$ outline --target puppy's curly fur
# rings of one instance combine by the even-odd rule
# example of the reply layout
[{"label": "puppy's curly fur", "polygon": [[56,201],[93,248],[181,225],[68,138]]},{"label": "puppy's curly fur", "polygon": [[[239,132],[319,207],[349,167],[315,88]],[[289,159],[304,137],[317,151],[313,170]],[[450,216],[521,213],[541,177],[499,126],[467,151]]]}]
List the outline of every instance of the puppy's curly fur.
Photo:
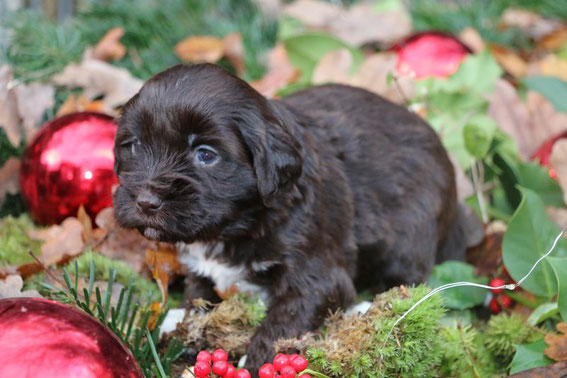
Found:
[{"label": "puppy's curly fur", "polygon": [[465,248],[463,222],[457,202],[453,168],[436,134],[425,122],[405,109],[364,90],[340,85],[327,85],[299,92],[282,100],[267,100],[242,80],[213,65],[176,66],[152,78],[126,105],[120,120],[116,140],[116,170],[120,183],[114,197],[116,217],[122,226],[139,229],[146,237],[180,244],[189,256],[188,300],[203,297],[214,302],[220,300],[213,287],[223,280],[241,287],[260,289],[270,303],[267,316],[252,339],[248,349],[247,367],[255,370],[273,356],[273,341],[283,337],[292,337],[319,327],[328,313],[351,304],[357,289],[367,288],[377,292],[396,285],[420,282],[426,279],[435,263],[450,258],[462,258]]}]

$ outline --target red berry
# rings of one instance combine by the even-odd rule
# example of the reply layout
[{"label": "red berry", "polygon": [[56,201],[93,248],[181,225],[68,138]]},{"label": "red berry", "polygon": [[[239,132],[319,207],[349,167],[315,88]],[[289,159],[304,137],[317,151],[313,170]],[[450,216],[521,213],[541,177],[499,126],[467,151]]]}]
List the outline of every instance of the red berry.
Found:
[{"label": "red berry", "polygon": [[298,372],[300,372],[304,370],[308,367],[308,361],[302,356],[298,356],[292,360],[290,365]]},{"label": "red berry", "polygon": [[201,361],[206,363],[210,363],[211,361],[211,355],[208,351],[204,350],[203,350],[199,352],[197,356],[196,361]]},{"label": "red berry", "polygon": [[300,355],[295,353],[290,355],[289,354],[289,358],[290,362],[294,360],[295,358],[300,357]]},{"label": "red berry", "polygon": [[509,308],[513,304],[513,300],[508,296],[503,294],[499,296],[500,304],[505,308]]},{"label": "red berry", "polygon": [[311,375],[307,374],[302,374],[297,378],[312,378]]},{"label": "red berry", "polygon": [[196,376],[205,376],[211,372],[211,369],[209,364],[203,361],[197,361],[194,367],[194,372]]},{"label": "red berry", "polygon": [[292,366],[288,365],[286,366],[284,366],[281,371],[281,378],[295,378],[297,373],[295,369]]},{"label": "red berry", "polygon": [[235,378],[251,378],[251,374],[249,373],[247,369],[241,369],[237,371],[236,374]]},{"label": "red berry", "polygon": [[283,354],[280,354],[276,355],[273,361],[273,366],[276,370],[281,372],[283,367],[289,365],[290,363],[290,359],[287,355]]},{"label": "red berry", "polygon": [[259,374],[259,378],[273,378],[276,372],[276,371],[275,367],[271,364],[270,363],[266,363],[259,369],[258,374]]},{"label": "red berry", "polygon": [[226,372],[223,376],[223,378],[235,378],[236,374],[236,370],[234,366],[232,364],[228,364],[228,367]]},{"label": "red berry", "polygon": [[228,358],[228,356],[227,352],[221,349],[216,349],[212,354],[212,358],[213,362],[222,361],[227,362]]},{"label": "red berry", "polygon": [[[495,278],[490,281],[490,286],[493,287],[499,287],[504,285],[507,283],[501,278]],[[503,289],[491,289],[492,292],[496,294],[499,294],[503,292]]]},{"label": "red berry", "polygon": [[499,314],[497,313],[501,312],[501,307],[496,298],[494,298],[496,297],[492,298],[489,304],[490,309],[491,309],[494,314]]},{"label": "red berry", "polygon": [[214,361],[212,369],[213,373],[219,376],[224,376],[226,373],[228,369],[228,363],[224,361]]}]

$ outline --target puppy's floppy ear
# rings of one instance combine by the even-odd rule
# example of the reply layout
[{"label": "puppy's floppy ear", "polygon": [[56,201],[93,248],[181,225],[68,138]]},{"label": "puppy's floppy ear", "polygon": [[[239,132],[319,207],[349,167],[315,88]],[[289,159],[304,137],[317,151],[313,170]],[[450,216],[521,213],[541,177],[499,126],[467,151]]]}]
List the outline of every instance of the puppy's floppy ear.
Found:
[{"label": "puppy's floppy ear", "polygon": [[258,190],[265,205],[271,208],[272,200],[278,193],[284,192],[292,187],[301,174],[302,168],[301,146],[288,127],[293,120],[282,117],[281,113],[276,113],[269,111],[254,118],[253,122],[244,122],[248,124],[241,129],[245,142],[252,154],[254,170],[257,178]]},{"label": "puppy's floppy ear", "polygon": [[116,144],[113,150],[114,150],[114,172],[116,176],[119,174],[120,167],[120,163],[118,153],[118,147]]}]

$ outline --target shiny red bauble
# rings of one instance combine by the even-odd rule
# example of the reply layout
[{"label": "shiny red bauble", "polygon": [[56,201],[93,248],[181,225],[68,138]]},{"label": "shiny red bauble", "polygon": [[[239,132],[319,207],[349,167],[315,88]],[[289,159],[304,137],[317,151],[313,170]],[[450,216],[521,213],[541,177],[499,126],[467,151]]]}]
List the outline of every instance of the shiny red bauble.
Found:
[{"label": "shiny red bauble", "polygon": [[567,138],[567,131],[559,134],[552,137],[543,143],[540,147],[532,156],[532,160],[536,160],[539,164],[547,168],[548,168],[550,177],[556,179],[557,175],[553,168],[551,167],[550,158],[553,147],[555,143],[561,139]]},{"label": "shiny red bauble", "polygon": [[0,299],[0,377],[85,378],[104,378],[121,377],[132,378],[143,377],[142,373],[129,349],[121,342],[115,334],[94,318],[77,309],[49,300],[33,298]]},{"label": "shiny red bauble", "polygon": [[467,46],[451,35],[439,32],[422,32],[411,35],[391,48],[398,54],[397,65],[397,72],[401,75],[413,75],[416,79],[420,79],[428,77],[437,77],[444,78],[456,72],[460,64],[467,56],[471,51]]},{"label": "shiny red bauble", "polygon": [[21,193],[33,219],[38,223],[47,224],[59,223],[67,217],[76,215],[80,204],[84,206],[88,214],[93,217],[101,210],[112,205],[111,188],[117,181],[113,169],[114,159],[113,146],[117,127],[113,118],[104,114],[89,112],[82,112],[65,115],[45,124],[27,148],[22,159],[22,166],[20,176]]}]

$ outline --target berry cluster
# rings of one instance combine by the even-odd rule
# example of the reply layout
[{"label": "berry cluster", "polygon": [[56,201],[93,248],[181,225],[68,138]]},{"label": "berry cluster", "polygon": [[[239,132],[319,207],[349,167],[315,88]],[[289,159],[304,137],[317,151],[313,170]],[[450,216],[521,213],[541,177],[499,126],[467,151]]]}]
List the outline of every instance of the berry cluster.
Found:
[{"label": "berry cluster", "polygon": [[[494,314],[498,314],[502,311],[502,307],[507,308],[511,306],[513,302],[511,298],[505,294],[503,294],[503,289],[492,289],[493,297],[488,305]],[[501,278],[495,278],[490,281],[490,287],[499,287],[507,284],[505,280]]]},{"label": "berry cluster", "polygon": [[[245,369],[241,369],[237,370],[233,365],[228,363],[228,356],[227,352],[221,349],[217,349],[211,354],[204,350],[198,353],[196,362],[193,370],[196,378],[210,378],[212,372],[216,377],[229,378],[251,378],[251,374]],[[274,358],[273,363],[265,363],[259,370],[259,378],[312,378],[309,374],[300,374],[308,368],[308,362],[304,357],[297,354],[286,355],[284,354],[279,354]],[[300,375],[297,377],[298,372]]]},{"label": "berry cluster", "polygon": [[307,368],[308,364],[307,360],[302,356],[295,354],[288,355],[284,354],[279,354],[274,358],[273,363],[265,363],[259,370],[259,378],[296,378],[297,374],[300,373],[299,378],[311,378],[310,374],[300,374]]},{"label": "berry cluster", "polygon": [[[217,349],[211,354],[207,351],[204,350],[198,353],[196,362],[194,368],[194,373],[197,378],[209,378],[211,371],[216,377],[231,378],[251,378],[251,374],[245,369],[240,369],[237,371],[234,365],[228,363],[228,356],[227,352],[221,349]],[[211,366],[211,361],[212,363],[212,369]]]}]

